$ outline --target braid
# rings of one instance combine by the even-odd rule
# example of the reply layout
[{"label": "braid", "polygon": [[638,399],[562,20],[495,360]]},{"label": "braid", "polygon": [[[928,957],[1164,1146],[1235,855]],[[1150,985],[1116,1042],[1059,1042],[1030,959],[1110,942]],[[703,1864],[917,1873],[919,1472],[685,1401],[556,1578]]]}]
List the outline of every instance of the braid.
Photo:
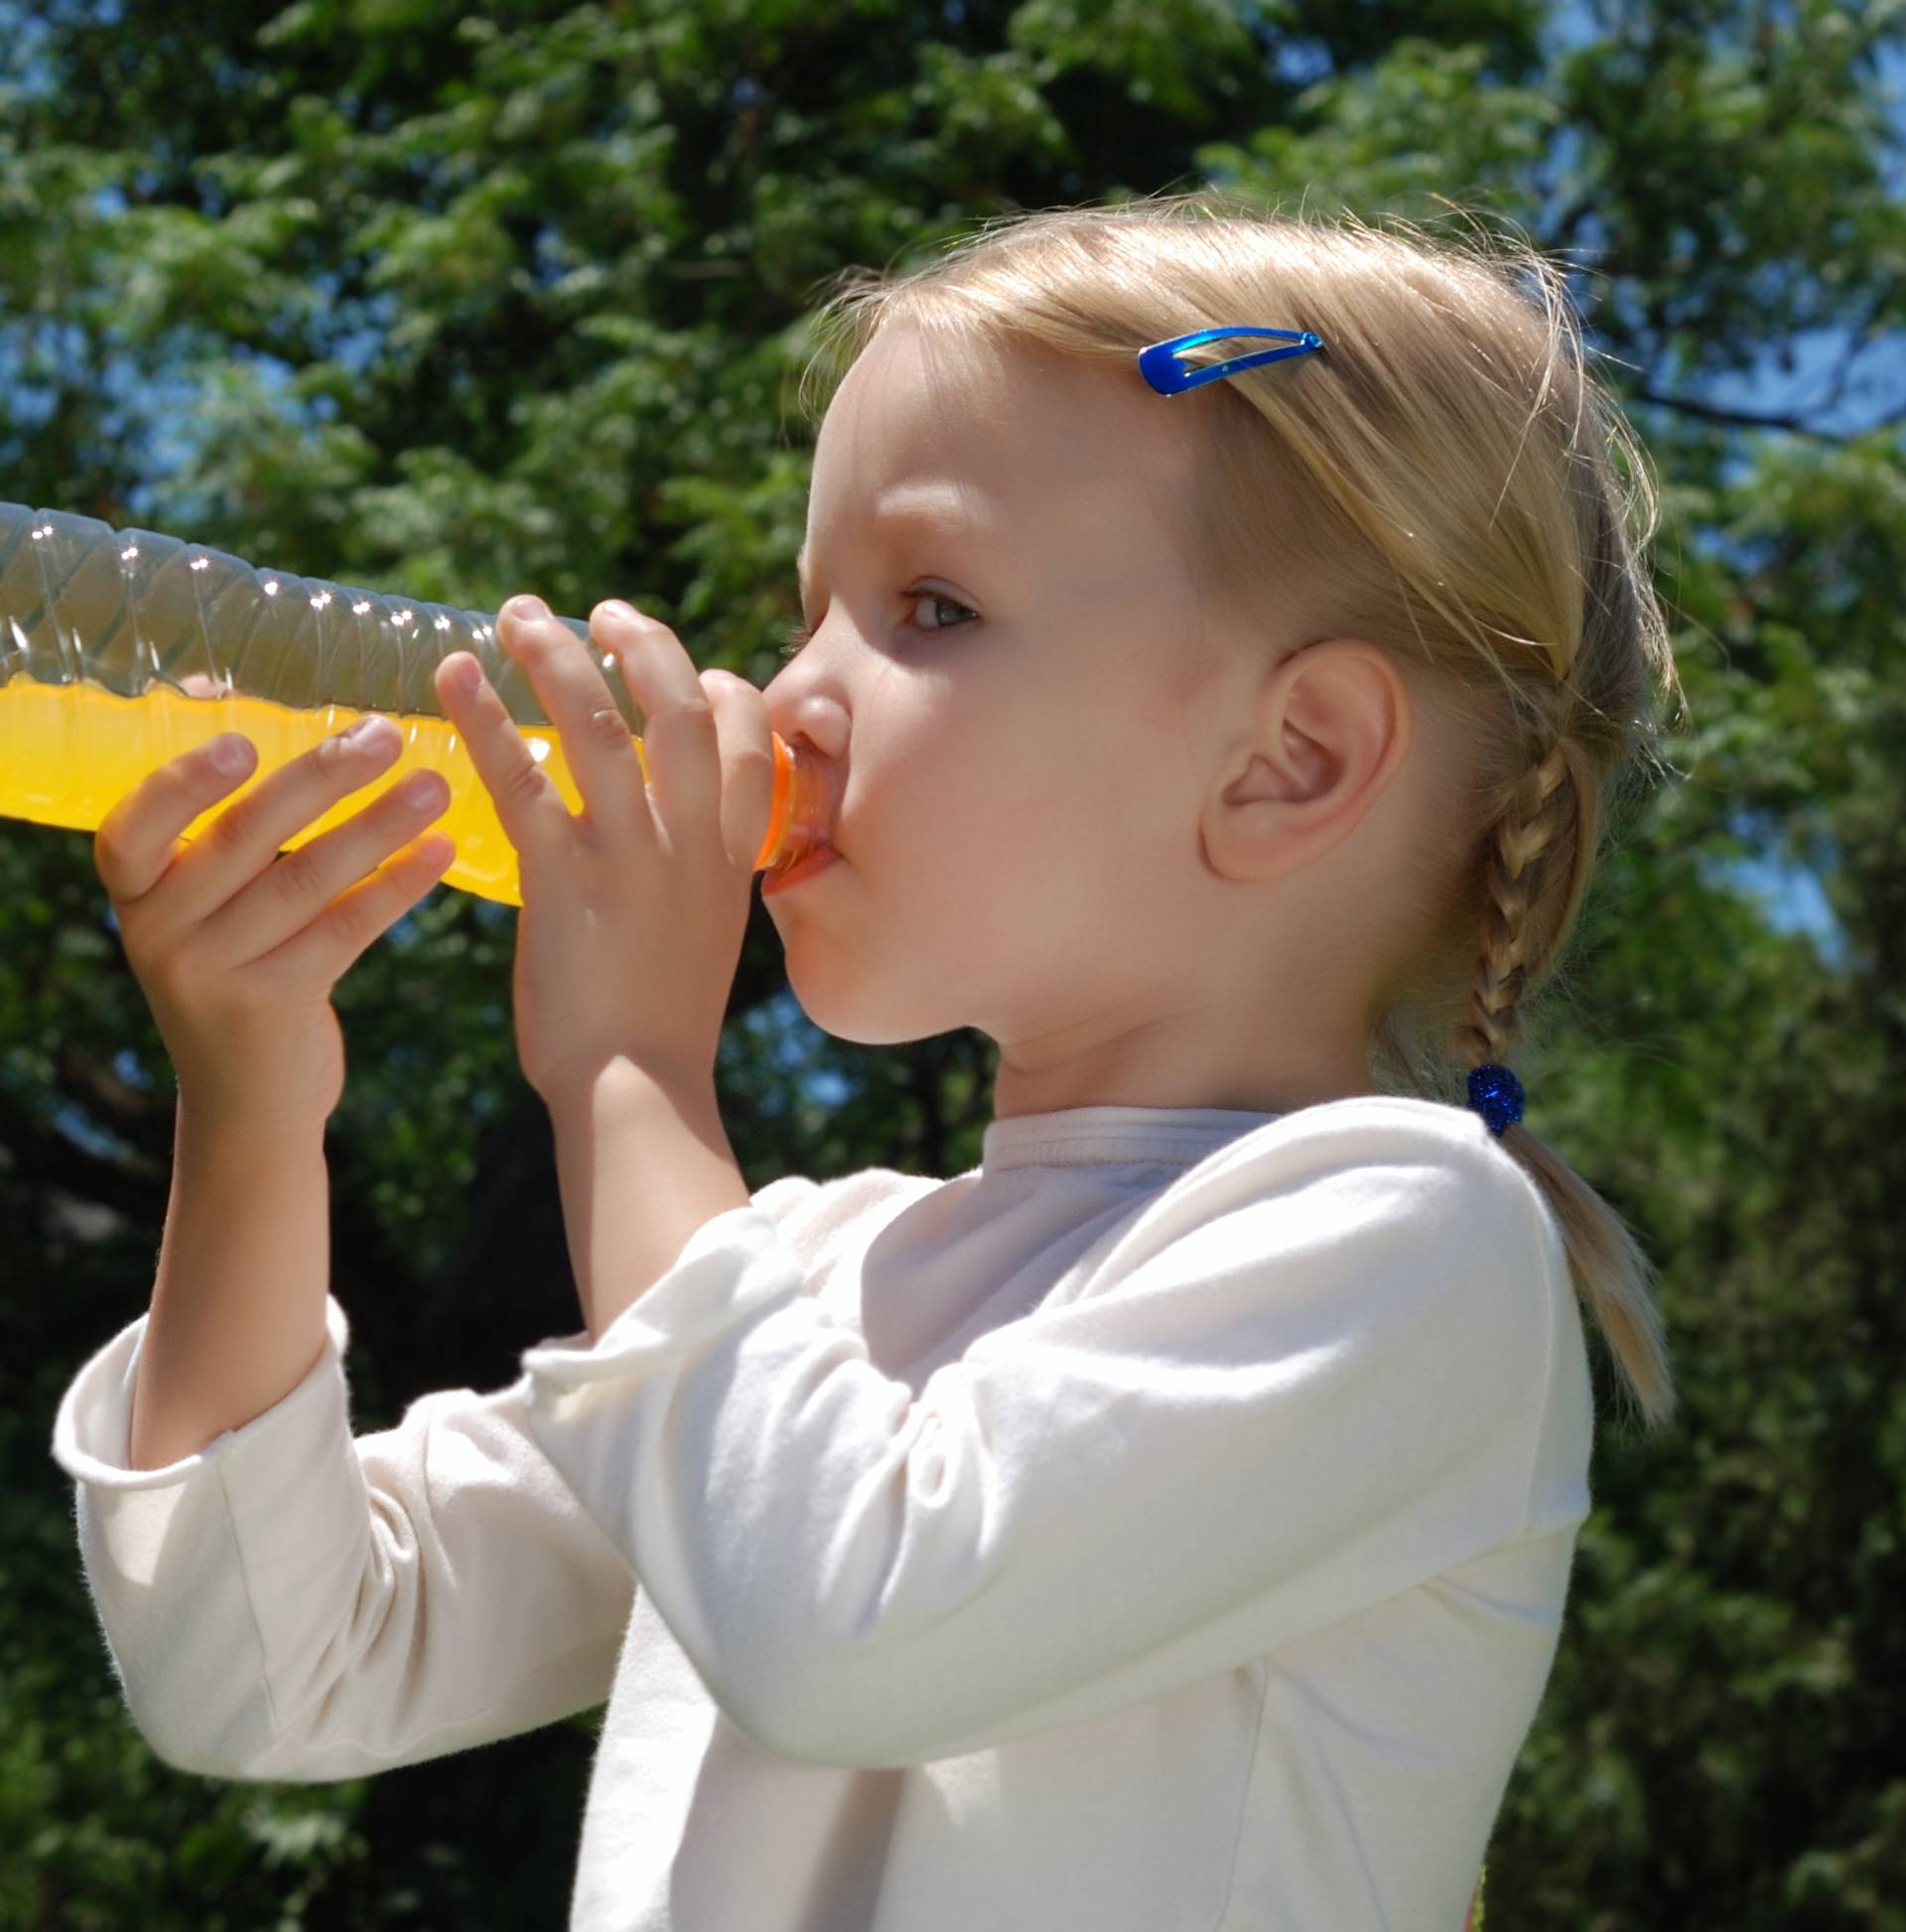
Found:
[{"label": "braid", "polygon": [[1507,1063],[1522,1033],[1517,1008],[1530,975],[1543,961],[1530,955],[1534,949],[1530,915],[1550,873],[1548,861],[1570,831],[1574,805],[1571,762],[1565,737],[1558,731],[1545,758],[1524,772],[1488,843],[1481,949],[1471,994],[1469,1024],[1458,1031],[1457,1045],[1468,1064]]}]

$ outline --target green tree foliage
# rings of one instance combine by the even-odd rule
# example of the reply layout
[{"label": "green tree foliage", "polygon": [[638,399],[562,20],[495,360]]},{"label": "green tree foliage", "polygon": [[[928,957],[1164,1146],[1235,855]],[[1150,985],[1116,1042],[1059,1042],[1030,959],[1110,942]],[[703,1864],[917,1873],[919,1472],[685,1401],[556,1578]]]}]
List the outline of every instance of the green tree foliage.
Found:
[{"label": "green tree foliage", "polygon": [[[1631,1219],[1659,1260],[1686,1418],[1658,1441],[1603,1430],[1562,1652],[1489,1850],[1489,1923],[1522,1928],[1906,1928],[1901,1183],[1906,965],[1906,365],[1897,0],[1717,0],[1552,10],[1512,0],[1421,10],[1195,0],[730,0],[713,7],[301,0],[276,14],[219,0],[0,2],[0,496],[199,538],[264,564],[485,609],[526,588],[570,614],[622,594],[673,623],[698,659],[765,683],[794,601],[812,435],[792,405],[822,280],[847,263],[911,263],[994,212],[1214,183],[1254,199],[1440,223],[1453,201],[1566,260],[1591,342],[1655,455],[1666,513],[1657,562],[1694,714],[1675,780],[1634,813],[1585,917],[1566,1003],[1527,1065],[1533,1119]],[[567,1893],[595,1719],[365,1782],[312,1787],[217,1784],[161,1766],[126,1723],[79,1578],[67,1482],[45,1452],[57,1399],[80,1361],[145,1306],[167,1198],[172,1076],[79,834],[0,821],[0,1928],[550,1925]],[[354,968],[339,993],[353,1070],[333,1134],[336,1290],[352,1314],[356,1426],[383,1428],[426,1389],[513,1380],[521,1347],[576,1326],[545,1118],[518,1076],[507,1009],[513,912],[441,891]],[[881,1164],[947,1174],[975,1162],[991,1095],[991,1045],[970,1033],[873,1052],[819,1035],[789,1005],[772,925],[756,912],[720,1068],[728,1123],[750,1181]],[[1797,931],[1748,882],[1770,865],[1818,880],[1831,920]],[[1803,345],[1811,373],[1771,410],[1741,405],[1743,376],[1792,376]]]}]

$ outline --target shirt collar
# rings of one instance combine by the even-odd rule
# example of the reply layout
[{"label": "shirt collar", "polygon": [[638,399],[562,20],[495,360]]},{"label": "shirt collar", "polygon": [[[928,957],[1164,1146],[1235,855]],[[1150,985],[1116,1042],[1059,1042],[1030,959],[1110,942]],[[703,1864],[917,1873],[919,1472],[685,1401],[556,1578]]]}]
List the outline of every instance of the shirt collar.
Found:
[{"label": "shirt collar", "polygon": [[1122,1164],[1193,1166],[1215,1150],[1281,1115],[1221,1109],[1190,1109],[1098,1105],[996,1119],[984,1129],[981,1171],[989,1174],[1022,1167],[1075,1167]]}]

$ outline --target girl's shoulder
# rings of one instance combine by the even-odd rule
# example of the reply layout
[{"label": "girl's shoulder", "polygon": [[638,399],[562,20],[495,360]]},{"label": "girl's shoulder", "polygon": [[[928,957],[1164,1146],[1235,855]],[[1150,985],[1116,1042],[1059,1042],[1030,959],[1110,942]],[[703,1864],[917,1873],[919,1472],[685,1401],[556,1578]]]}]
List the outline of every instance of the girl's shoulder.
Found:
[{"label": "girl's shoulder", "polygon": [[1321,1103],[1276,1117],[1215,1151],[1190,1172],[1201,1176],[1216,1176],[1237,1168],[1298,1172],[1349,1165],[1427,1164],[1473,1176],[1480,1182],[1532,1189],[1534,1183],[1524,1167],[1505,1151],[1480,1114],[1469,1108],[1405,1095],[1367,1094]]},{"label": "girl's shoulder", "polygon": [[1289,1204],[1303,1211],[1315,1200],[1333,1214],[1362,1202],[1374,1211],[1367,1217],[1342,1214],[1343,1233],[1406,1219],[1429,1236],[1440,1229],[1457,1238],[1535,1241],[1555,1252],[1553,1216],[1530,1172],[1503,1149],[1481,1116],[1470,1109],[1403,1095],[1371,1094],[1327,1102],[1276,1117],[1225,1144],[1184,1172],[1154,1200],[1145,1219],[1154,1240],[1229,1215],[1276,1216]]},{"label": "girl's shoulder", "polygon": [[[1348,1240],[1361,1230],[1380,1241],[1400,1217],[1424,1237],[1538,1244],[1556,1261],[1562,1246],[1548,1203],[1531,1175],[1498,1142],[1480,1115],[1467,1108],[1402,1095],[1368,1094],[1322,1103],[1266,1120],[1170,1175],[1125,1221],[1117,1246],[1125,1262],[1220,1220],[1250,1239],[1248,1224],[1321,1215]],[[947,1213],[980,1179],[979,1170],[944,1178],[877,1167],[822,1180],[787,1174],[755,1190],[750,1199],[810,1264],[826,1264],[868,1241],[871,1230],[911,1209],[932,1216],[927,1197],[944,1192]],[[1071,1184],[1077,1170],[1053,1168],[1052,1185]]]}]

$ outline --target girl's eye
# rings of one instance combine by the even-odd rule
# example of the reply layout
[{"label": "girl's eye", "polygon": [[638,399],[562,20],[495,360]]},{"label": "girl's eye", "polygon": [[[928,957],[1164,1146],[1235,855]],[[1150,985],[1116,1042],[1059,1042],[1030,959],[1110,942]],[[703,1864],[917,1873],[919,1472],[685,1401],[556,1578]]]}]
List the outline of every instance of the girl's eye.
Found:
[{"label": "girl's eye", "polygon": [[[977,614],[959,602],[927,590],[913,589],[903,594],[903,600],[951,609],[964,614],[967,620],[977,622]],[[813,629],[803,621],[797,621],[790,624],[779,654],[783,660],[791,660],[812,639]],[[937,622],[926,627],[930,632],[962,627],[959,623]]]},{"label": "girl's eye", "polygon": [[[977,614],[972,613],[968,608],[954,600],[929,590],[912,590],[905,594],[907,600],[930,606],[949,608],[957,612],[963,612],[970,621],[977,621]],[[931,631],[941,631],[961,627],[958,623],[936,623],[927,627]]]}]

